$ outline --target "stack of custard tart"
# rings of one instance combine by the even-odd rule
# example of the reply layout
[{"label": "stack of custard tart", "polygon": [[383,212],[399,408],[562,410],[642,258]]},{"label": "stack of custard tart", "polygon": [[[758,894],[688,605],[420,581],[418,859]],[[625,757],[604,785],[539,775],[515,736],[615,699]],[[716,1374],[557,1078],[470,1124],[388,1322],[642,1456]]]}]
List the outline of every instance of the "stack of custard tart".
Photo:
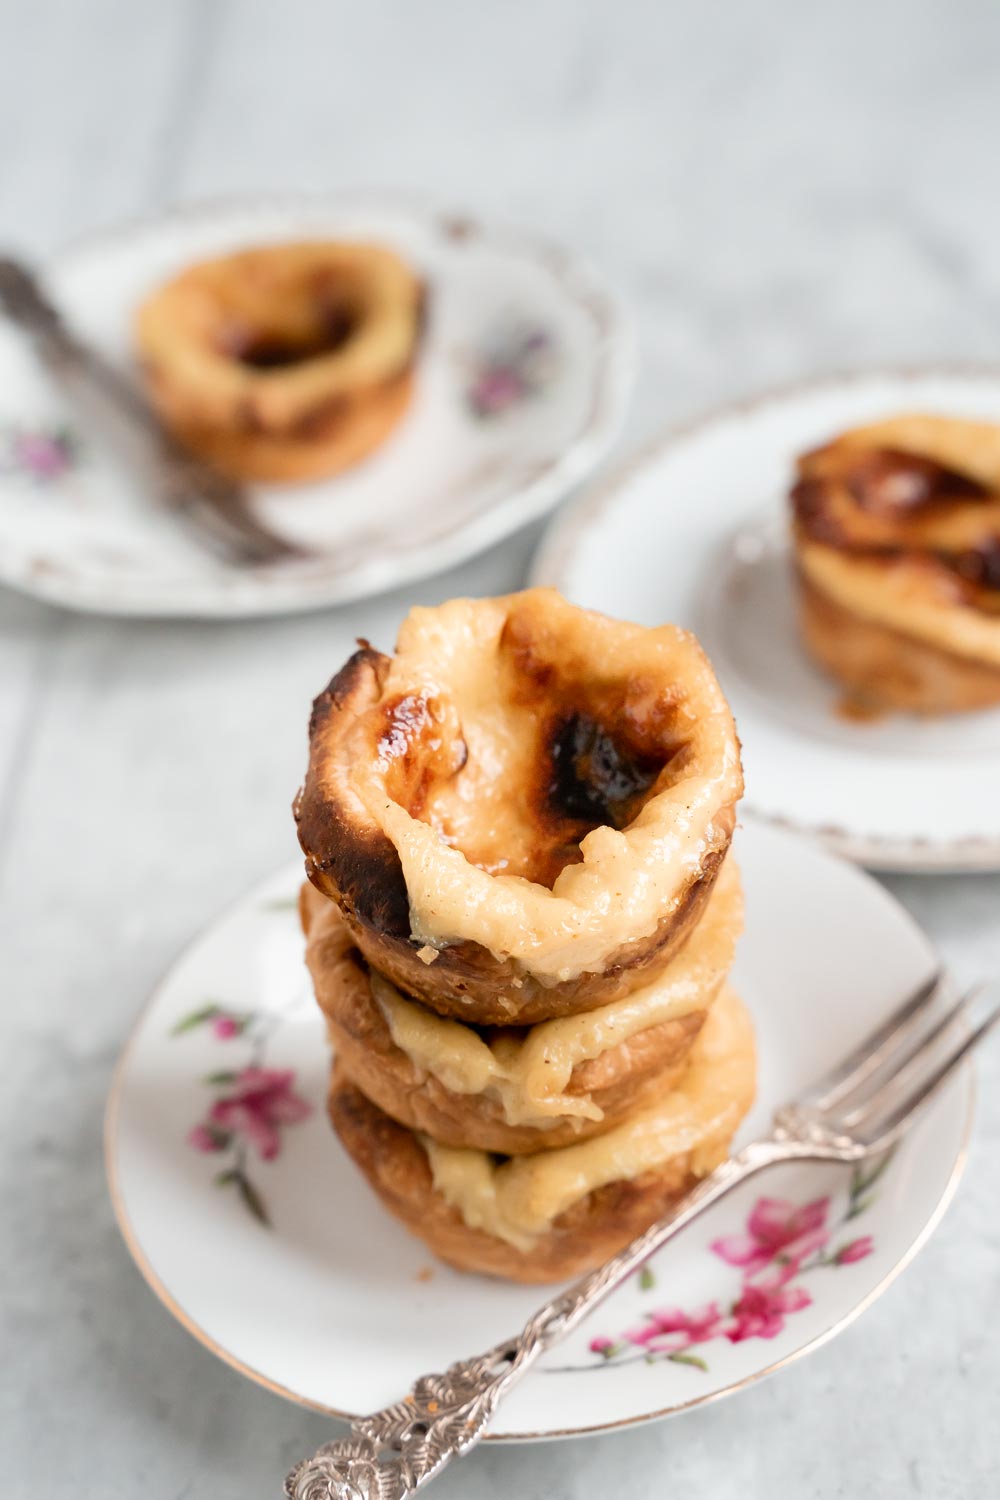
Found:
[{"label": "stack of custard tart", "polygon": [[740,882],[729,850],[742,783],[739,746],[730,712],[707,660],[692,635],[671,625],[649,630],[576,609],[551,590],[536,589],[498,599],[462,600],[410,612],[391,658],[363,643],[313,705],[308,773],[295,810],[309,879],[300,898],[308,965],[334,1050],[328,1109],[336,1135],[386,1206],[442,1258],[456,1267],[526,1281],[558,1280],[597,1265],[660,1216],[724,1158],[755,1091],[755,1054],[750,1018],[726,983],[743,917]]}]

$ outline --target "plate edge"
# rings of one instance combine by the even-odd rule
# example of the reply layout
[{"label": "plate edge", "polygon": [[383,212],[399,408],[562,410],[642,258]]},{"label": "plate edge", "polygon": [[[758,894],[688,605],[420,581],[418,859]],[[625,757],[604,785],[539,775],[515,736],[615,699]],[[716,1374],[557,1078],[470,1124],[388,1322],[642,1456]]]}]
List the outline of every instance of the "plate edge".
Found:
[{"label": "plate edge", "polygon": [[[622,433],[636,376],[638,341],[634,315],[614,283],[586,256],[550,236],[473,208],[451,208],[431,195],[408,189],[355,186],[323,192],[256,192],[208,195],[155,212],[133,215],[75,235],[44,259],[45,274],[56,277],[63,267],[129,238],[225,213],[263,215],[284,210],[292,212],[379,209],[416,216],[443,235],[451,224],[473,226],[481,239],[519,255],[529,256],[549,272],[562,294],[583,310],[603,335],[595,350],[593,406],[582,427],[546,471],[461,528],[472,534],[471,543],[451,552],[432,540],[413,550],[417,563],[353,589],[348,574],[304,596],[293,587],[261,602],[233,607],[206,605],[204,597],[189,605],[172,596],[150,610],[132,599],[109,603],[87,592],[68,594],[58,583],[33,577],[30,566],[2,582],[16,591],[71,612],[97,617],[213,621],[286,617],[342,606],[401,588],[459,566],[541,518],[601,467]],[[420,564],[421,552],[444,551],[444,560],[431,566]]]}]

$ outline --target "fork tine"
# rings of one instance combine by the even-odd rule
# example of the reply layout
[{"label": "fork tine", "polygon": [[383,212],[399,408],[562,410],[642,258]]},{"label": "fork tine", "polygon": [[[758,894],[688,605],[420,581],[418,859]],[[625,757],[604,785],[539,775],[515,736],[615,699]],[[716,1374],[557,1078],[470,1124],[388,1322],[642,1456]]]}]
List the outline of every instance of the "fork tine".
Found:
[{"label": "fork tine", "polygon": [[255,564],[259,560],[254,551],[247,548],[244,539],[236,534],[218,509],[194,499],[189,499],[182,505],[173,506],[171,513],[176,519],[220,560],[229,563]]},{"label": "fork tine", "polygon": [[844,1128],[849,1129],[864,1117],[883,1089],[904,1076],[910,1065],[930,1056],[934,1045],[963,1016],[982,987],[977,986],[971,988],[955,1002],[935,1025],[910,1042],[908,1033],[914,1028],[908,1027],[902,1038],[891,1050],[886,1049],[881,1066],[857,1081],[851,1089],[841,1091],[836,1102],[837,1117]]},{"label": "fork tine", "polygon": [[900,1006],[853,1050],[801,1097],[801,1101],[824,1111],[853,1091],[879,1068],[897,1043],[912,1030],[919,1016],[931,1006],[945,983],[945,976],[940,967],[902,1002]]},{"label": "fork tine", "polygon": [[974,1031],[967,1037],[888,1113],[876,1119],[865,1129],[865,1145],[871,1150],[878,1150],[890,1144],[928,1103],[968,1056],[1000,1021],[1000,1005],[997,1005]]},{"label": "fork tine", "polygon": [[201,538],[212,545],[226,561],[237,561],[257,565],[289,557],[302,557],[302,550],[260,527],[247,508],[238,514],[227,504],[192,489],[182,503],[175,505],[173,513],[196,530]]},{"label": "fork tine", "polygon": [[262,522],[255,514],[244,487],[209,468],[179,448],[178,443],[156,425],[157,447],[162,467],[158,479],[158,496],[168,511],[186,524],[217,551],[222,550],[231,562],[261,564],[309,556],[304,548],[280,535]]},{"label": "fork tine", "polygon": [[260,563],[295,558],[301,559],[308,555],[302,547],[275,532],[258,520],[251,507],[240,492],[224,491],[204,495],[203,510],[214,509],[248,553],[252,553]]}]

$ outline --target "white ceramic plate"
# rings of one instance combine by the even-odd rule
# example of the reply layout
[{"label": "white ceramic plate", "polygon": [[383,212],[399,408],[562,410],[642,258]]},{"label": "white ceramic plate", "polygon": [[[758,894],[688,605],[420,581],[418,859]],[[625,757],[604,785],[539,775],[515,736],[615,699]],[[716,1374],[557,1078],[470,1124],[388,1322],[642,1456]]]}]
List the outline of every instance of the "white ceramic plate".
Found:
[{"label": "white ceramic plate", "polygon": [[[192,1333],[248,1376],[293,1399],[338,1415],[365,1413],[401,1397],[416,1376],[487,1348],[519,1327],[548,1293],[451,1272],[387,1215],[339,1146],[323,1113],[328,1060],[323,1027],[304,972],[294,902],[300,872],[289,868],[243,901],[186,952],[157,991],[124,1054],[108,1106],[106,1162],[121,1230],[148,1282]],[[953,1082],[875,1182],[860,1184],[844,1168],[805,1166],[777,1170],[733,1195],[659,1256],[565,1345],[549,1354],[501,1408],[492,1437],[512,1440],[596,1431],[651,1419],[732,1392],[829,1338],[861,1311],[912,1257],[942,1213],[959,1177],[971,1116],[971,1073],[966,1070]],[[759,1099],[742,1135],[765,1129],[772,1111],[862,1038],[934,965],[928,943],[903,910],[870,878],[792,835],[755,824],[737,835],[747,897],[747,926],[733,978],[756,1019],[760,1059]]]},{"label": "white ceramic plate", "polygon": [[807,661],[798,639],[786,529],[787,496],[795,455],[850,426],[905,410],[925,410],[995,420],[1000,419],[1000,374],[994,373],[878,373],[825,381],[723,411],[660,443],[640,462],[560,515],[543,542],[534,567],[535,581],[554,584],[578,604],[651,625],[668,621],[694,628],[711,656],[735,714],[743,743],[748,811],[820,836],[836,851],[880,869],[1000,869],[1000,710],[927,721],[900,715],[874,723],[848,722],[837,714],[838,690]]},{"label": "white ceramic plate", "polygon": [[131,367],[130,328],[136,304],[157,284],[197,259],[258,243],[313,237],[373,239],[393,246],[426,277],[430,292],[428,329],[420,358],[416,397],[403,422],[368,461],[333,479],[301,486],[256,488],[256,505],[269,524],[317,553],[305,563],[253,570],[228,568],[212,559],[130,488],[128,477],[93,434],[79,430],[17,331],[0,321],[0,581],[74,609],[120,614],[236,617],[302,610],[358,598],[456,564],[545,511],[594,468],[619,430],[633,373],[632,336],[617,302],[593,271],[565,251],[527,236],[428,208],[406,197],[352,195],[321,199],[287,198],[205,205],[94,236],[59,255],[46,269],[47,285],[74,327],[118,364]]}]

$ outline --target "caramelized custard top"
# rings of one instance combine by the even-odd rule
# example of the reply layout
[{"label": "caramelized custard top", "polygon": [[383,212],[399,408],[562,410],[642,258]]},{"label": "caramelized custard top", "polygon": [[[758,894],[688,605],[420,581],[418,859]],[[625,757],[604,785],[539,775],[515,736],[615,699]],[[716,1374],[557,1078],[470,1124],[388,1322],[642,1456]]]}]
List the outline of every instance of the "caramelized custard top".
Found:
[{"label": "caramelized custard top", "polygon": [[427,823],[477,867],[489,873],[517,876],[550,888],[563,868],[582,859],[580,841],[596,827],[625,828],[631,823],[677,751],[676,696],[641,680],[605,682],[586,675],[580,662],[569,660],[563,666],[537,658],[523,622],[507,619],[488,672],[455,684],[452,696],[408,694],[386,701],[379,750],[389,763],[385,790],[415,818]]},{"label": "caramelized custard top", "polygon": [[435,609],[414,609],[403,625],[395,658],[378,657],[366,703],[353,706],[324,772],[341,801],[354,807],[395,846],[406,885],[412,938],[431,947],[468,940],[554,983],[603,966],[609,955],[650,934],[673,913],[705,868],[729,844],[733,805],[743,790],[739,749],[730,712],[707,661],[691,634],[667,625],[653,631],[576,609],[551,590],[537,589],[499,599],[454,600]]},{"label": "caramelized custard top", "polygon": [[1000,611],[1000,495],[981,480],[927,455],[884,446],[870,448],[841,440],[803,457],[791,498],[796,527],[802,538],[836,550],[890,563],[909,555],[950,571],[956,601],[987,612]]}]

